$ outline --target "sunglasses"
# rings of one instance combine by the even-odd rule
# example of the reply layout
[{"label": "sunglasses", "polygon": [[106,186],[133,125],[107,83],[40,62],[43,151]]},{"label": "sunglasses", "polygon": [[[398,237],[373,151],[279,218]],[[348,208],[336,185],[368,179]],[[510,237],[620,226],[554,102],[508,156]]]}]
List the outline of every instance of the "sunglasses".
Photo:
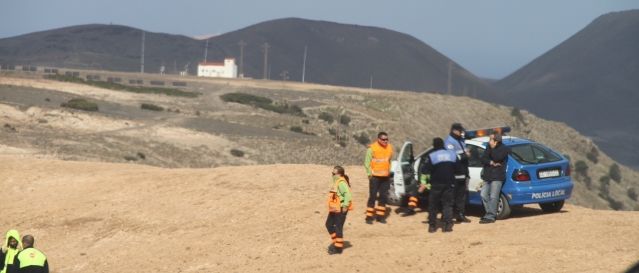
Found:
[{"label": "sunglasses", "polygon": [[379,138],[380,141],[387,141],[390,139],[386,138]]}]

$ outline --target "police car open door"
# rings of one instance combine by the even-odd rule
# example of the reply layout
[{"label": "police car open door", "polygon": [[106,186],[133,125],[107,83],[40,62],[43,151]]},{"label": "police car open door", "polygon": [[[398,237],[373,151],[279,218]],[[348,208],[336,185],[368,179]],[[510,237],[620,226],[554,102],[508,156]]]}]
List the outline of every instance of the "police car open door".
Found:
[{"label": "police car open door", "polygon": [[395,163],[392,170],[394,171],[393,182],[394,197],[400,199],[405,195],[406,191],[406,187],[413,183],[414,183],[414,173],[413,164],[414,160],[413,149],[413,144],[407,141],[403,145],[397,157],[397,160],[392,163]]}]

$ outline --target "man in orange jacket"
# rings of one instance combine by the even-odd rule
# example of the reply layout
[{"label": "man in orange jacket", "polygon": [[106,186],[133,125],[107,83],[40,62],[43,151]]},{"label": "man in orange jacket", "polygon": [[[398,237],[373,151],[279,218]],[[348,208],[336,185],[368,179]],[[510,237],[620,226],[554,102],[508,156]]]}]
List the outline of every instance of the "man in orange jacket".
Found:
[{"label": "man in orange jacket", "polygon": [[[364,163],[369,180],[369,198],[367,204],[366,218],[365,219],[367,224],[372,224],[375,219],[381,223],[385,223],[387,197],[390,186],[390,164],[393,153],[393,147],[389,142],[389,138],[387,132],[380,132],[375,142],[370,145],[367,151]],[[374,205],[377,200],[377,206]]]}]

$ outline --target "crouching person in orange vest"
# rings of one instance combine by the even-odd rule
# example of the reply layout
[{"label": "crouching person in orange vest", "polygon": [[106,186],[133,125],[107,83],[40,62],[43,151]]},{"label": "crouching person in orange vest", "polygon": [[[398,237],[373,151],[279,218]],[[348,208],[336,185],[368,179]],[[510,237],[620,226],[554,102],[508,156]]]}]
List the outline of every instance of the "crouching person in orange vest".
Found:
[{"label": "crouching person in orange vest", "polygon": [[343,228],[348,211],[352,209],[352,198],[348,176],[346,175],[343,167],[339,166],[335,166],[332,172],[333,184],[329,193],[328,204],[329,213],[326,222],[326,228],[331,237],[333,242],[328,249],[328,254],[341,254],[344,247]]},{"label": "crouching person in orange vest", "polygon": [[[367,204],[366,217],[365,219],[367,224],[372,224],[375,219],[381,223],[386,223],[386,207],[388,195],[390,188],[390,164],[393,153],[393,147],[389,142],[388,134],[384,132],[380,132],[376,141],[370,145],[367,151],[364,162],[365,167],[369,180],[369,198]],[[376,200],[378,205],[375,206]]]}]

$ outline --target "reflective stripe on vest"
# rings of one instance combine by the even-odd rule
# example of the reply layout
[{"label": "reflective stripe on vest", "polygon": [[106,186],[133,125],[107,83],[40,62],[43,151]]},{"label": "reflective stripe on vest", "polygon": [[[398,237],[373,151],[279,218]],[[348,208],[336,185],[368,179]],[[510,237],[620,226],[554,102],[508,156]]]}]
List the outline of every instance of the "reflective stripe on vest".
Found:
[{"label": "reflective stripe on vest", "polygon": [[378,142],[375,142],[370,145],[372,152],[372,157],[370,166],[371,170],[371,175],[381,177],[386,177],[390,176],[390,161],[392,156],[393,150],[393,146],[389,143],[386,147],[382,147]]},{"label": "reflective stripe on vest", "polygon": [[457,157],[454,151],[453,151],[442,149],[443,150],[438,150],[429,154],[430,161],[432,165],[435,165],[444,162],[452,162],[452,163],[456,162],[456,157]]},{"label": "reflective stripe on vest", "polygon": [[20,262],[20,268],[28,267],[29,266],[33,266],[44,267],[46,260],[46,256],[40,251],[34,248],[27,248],[20,252],[17,257]]},{"label": "reflective stripe on vest", "polygon": [[447,150],[451,150],[455,152],[457,154],[463,154],[466,150],[466,145],[464,141],[462,139],[461,141],[454,138],[454,137],[450,135],[446,138],[445,142],[445,146]]}]

